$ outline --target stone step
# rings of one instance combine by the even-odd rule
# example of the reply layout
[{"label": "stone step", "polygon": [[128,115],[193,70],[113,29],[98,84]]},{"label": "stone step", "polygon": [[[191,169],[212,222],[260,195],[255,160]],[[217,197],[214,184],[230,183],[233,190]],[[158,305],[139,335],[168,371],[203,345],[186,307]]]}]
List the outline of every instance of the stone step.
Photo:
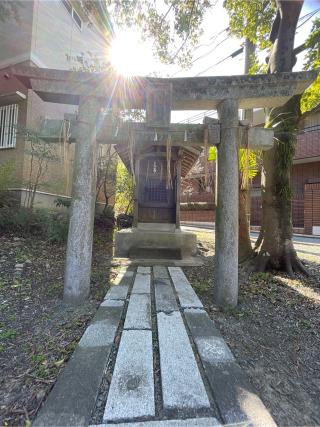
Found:
[{"label": "stone step", "polygon": [[154,282],[155,295],[156,309],[157,313],[161,311],[166,312],[178,311],[179,310],[170,280],[168,279],[155,279]]},{"label": "stone step", "polygon": [[210,404],[208,398],[193,352],[182,318],[179,312],[174,312],[167,314],[162,312],[157,314],[160,360],[162,390],[163,398],[163,404],[165,412],[179,416],[186,416],[186,414],[200,415],[202,410],[210,410]]},{"label": "stone step", "polygon": [[137,271],[137,273],[147,274],[151,274],[151,267],[138,266]]},{"label": "stone step", "polygon": [[155,416],[154,385],[153,366],[152,332],[144,330],[131,330],[129,331],[123,331],[118,352],[103,418],[103,422],[133,420],[142,417],[150,417]]},{"label": "stone step", "polygon": [[181,260],[182,256],[181,249],[177,248],[177,249],[166,247],[160,248],[162,247],[137,247],[129,250],[129,258],[136,259],[160,259],[177,260]]},{"label": "stone step", "polygon": [[171,277],[179,299],[180,304],[182,308],[203,308],[202,304],[180,267],[168,267],[169,272]]},{"label": "stone step", "polygon": [[[144,421],[125,423],[119,423],[113,425],[116,427],[217,427],[221,426],[221,425],[216,418],[211,417],[209,418],[200,418],[178,419],[164,420]],[[106,427],[112,425],[108,423],[109,424],[92,425],[88,427]]]},{"label": "stone step", "polygon": [[168,270],[165,266],[158,265],[154,265],[156,266],[153,266],[153,275],[155,279],[169,279],[169,275]]},{"label": "stone step", "polygon": [[111,284],[110,288],[105,297],[106,300],[125,300],[127,296],[128,291],[133,279],[134,273],[133,271],[126,271],[124,272],[120,272],[116,278]]},{"label": "stone step", "polygon": [[150,290],[151,278],[150,274],[147,274],[137,273],[135,279],[132,291],[132,294],[150,294]]},{"label": "stone step", "polygon": [[85,426],[89,424],[92,411],[94,408],[105,366],[110,355],[112,348],[116,332],[119,325],[124,305],[124,301],[111,301],[105,300],[101,305],[91,323],[86,330],[70,359],[58,378],[53,388],[44,404],[41,408],[33,425],[46,427]]},{"label": "stone step", "polygon": [[124,325],[124,329],[151,329],[151,306],[150,295],[144,294],[132,294],[130,298],[129,304]]},{"label": "stone step", "polygon": [[187,323],[196,345],[207,378],[210,385],[222,418],[225,424],[234,424],[249,425],[255,427],[277,427],[268,411],[251,385],[245,373],[236,362],[229,348],[209,317],[205,311],[192,309],[186,309],[184,313]]}]

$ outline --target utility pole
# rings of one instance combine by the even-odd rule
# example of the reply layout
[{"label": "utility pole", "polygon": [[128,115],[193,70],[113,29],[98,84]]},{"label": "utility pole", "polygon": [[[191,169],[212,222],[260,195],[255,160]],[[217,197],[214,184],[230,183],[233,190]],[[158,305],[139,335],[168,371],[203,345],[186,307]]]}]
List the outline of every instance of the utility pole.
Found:
[{"label": "utility pole", "polygon": [[[245,57],[244,74],[249,74],[249,71],[252,65],[252,64],[254,57],[256,47],[255,44],[250,41],[250,40],[246,39],[245,42]],[[253,109],[246,109],[248,110],[243,110],[243,118],[244,120],[248,120],[251,124],[253,120]]]}]

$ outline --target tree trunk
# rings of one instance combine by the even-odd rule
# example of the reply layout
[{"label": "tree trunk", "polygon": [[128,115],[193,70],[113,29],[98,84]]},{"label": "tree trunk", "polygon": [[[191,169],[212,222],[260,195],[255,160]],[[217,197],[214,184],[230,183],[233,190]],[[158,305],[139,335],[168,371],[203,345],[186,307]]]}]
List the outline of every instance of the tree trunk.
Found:
[{"label": "tree trunk", "polygon": [[251,245],[250,236],[248,216],[248,201],[250,198],[250,191],[247,189],[241,189],[240,187],[239,192],[239,262],[243,262],[253,256],[253,250]]},{"label": "tree trunk", "polygon": [[[290,179],[295,142],[295,131],[297,127],[300,114],[300,96],[294,96],[284,106],[271,110],[267,126],[275,128],[275,140],[273,149],[263,152],[262,186],[262,205],[263,211],[261,248],[256,261],[256,270],[263,271],[268,267],[284,271],[291,275],[296,271],[307,273],[304,267],[299,260],[293,246],[292,237],[293,232],[291,204],[292,200],[291,185]],[[272,29],[270,39],[274,43],[270,57],[268,69],[270,73],[291,71],[295,61],[293,50],[294,46],[294,38],[297,24],[303,1],[289,1],[277,0],[278,13]]]},{"label": "tree trunk", "polygon": [[270,126],[276,123],[275,140],[273,148],[263,153],[262,190],[262,208],[263,216],[262,220],[263,238],[260,252],[257,258],[257,269],[262,272],[268,267],[279,270],[283,270],[292,276],[294,272],[299,272],[308,273],[299,260],[293,246],[292,237],[292,212],[291,205],[292,201],[291,182],[291,171],[296,139],[295,130],[300,114],[300,96],[296,96],[292,98],[283,106],[272,110],[269,119]]},{"label": "tree trunk", "polygon": [[[245,184],[245,186],[243,182],[239,189],[239,261],[240,263],[254,256],[254,251],[251,244],[250,237],[250,223],[249,219],[251,202],[249,179]],[[246,38],[245,45],[245,74],[249,74],[250,69],[253,63],[256,46],[250,41]],[[243,111],[243,119],[253,123],[253,109],[247,109]],[[239,182],[242,181],[240,172]]]}]

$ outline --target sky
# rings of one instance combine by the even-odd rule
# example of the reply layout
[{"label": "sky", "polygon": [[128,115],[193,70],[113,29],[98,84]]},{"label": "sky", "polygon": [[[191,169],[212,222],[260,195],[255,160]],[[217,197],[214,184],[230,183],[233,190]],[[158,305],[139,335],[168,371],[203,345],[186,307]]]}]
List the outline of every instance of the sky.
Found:
[{"label": "sky", "polygon": [[[128,70],[128,60],[131,65],[129,70],[136,75],[149,75],[156,72],[158,76],[166,77],[205,76],[215,76],[243,74],[244,70],[244,52],[234,58],[230,58],[218,64],[216,64],[241,47],[242,41],[238,39],[228,36],[223,30],[227,28],[229,20],[228,15],[222,5],[224,0],[218,0],[215,7],[209,10],[205,15],[203,25],[203,32],[198,46],[194,48],[193,59],[194,62],[189,70],[183,69],[177,65],[165,65],[160,63],[152,54],[152,47],[151,43],[139,41],[139,35],[131,31],[126,34],[119,32],[118,43],[115,47],[114,51],[115,61],[120,61],[120,70]],[[301,27],[297,29],[295,41],[295,46],[298,46],[304,42],[309,34],[312,26],[312,22],[315,17],[320,17],[320,10],[314,17],[303,24],[304,18],[300,20]],[[304,16],[310,12],[320,8],[320,0],[305,0],[300,17]],[[174,121],[179,121],[193,115],[199,113],[190,111],[187,113],[173,113],[174,117]],[[294,71],[298,71],[302,69],[304,57],[304,53],[300,53]]]}]

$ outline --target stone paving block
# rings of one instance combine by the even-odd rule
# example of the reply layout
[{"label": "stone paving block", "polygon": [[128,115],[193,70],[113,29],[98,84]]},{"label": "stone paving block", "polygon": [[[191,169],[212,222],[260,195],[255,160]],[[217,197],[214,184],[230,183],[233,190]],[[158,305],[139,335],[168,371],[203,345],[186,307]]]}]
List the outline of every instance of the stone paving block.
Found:
[{"label": "stone paving block", "polygon": [[156,309],[157,313],[161,311],[166,312],[178,311],[179,310],[173,290],[169,279],[155,279],[154,282],[155,293]]},{"label": "stone paving block", "polygon": [[180,304],[182,308],[203,308],[202,304],[180,267],[168,267],[168,269],[175,287],[176,291],[178,295]]},{"label": "stone paving block", "polygon": [[208,398],[193,352],[182,318],[179,312],[174,312],[167,314],[161,312],[157,314],[161,374],[161,378],[164,410],[179,416],[183,416],[187,414],[199,414],[199,410],[210,410],[210,404]]},{"label": "stone paving block", "polygon": [[105,297],[105,300],[125,300],[127,297],[129,286],[130,285],[112,285]]},{"label": "stone paving block", "polygon": [[[130,423],[118,423],[113,426],[122,427],[217,427],[222,426],[216,418],[211,417],[209,418],[193,418],[174,420],[164,420],[146,421],[142,421]],[[110,424],[103,424],[96,426],[89,426],[92,427],[101,427],[110,426]]]},{"label": "stone paving block", "polygon": [[115,335],[121,319],[124,303],[120,301],[108,301],[109,305],[99,308],[92,322],[87,329],[63,371],[59,374],[58,379],[33,424],[33,426],[51,427],[56,426],[87,426],[90,422],[92,410],[93,410],[98,393],[104,369],[111,351]]},{"label": "stone paving block", "polygon": [[155,415],[154,389],[153,364],[152,331],[131,330],[129,331],[123,331],[108,396],[104,415],[103,422],[122,420],[133,420],[138,417],[149,417]]},{"label": "stone paving block", "polygon": [[132,294],[129,301],[129,304],[125,320],[124,329],[151,329],[151,306],[150,295],[142,294]]},{"label": "stone paving block", "polygon": [[228,346],[218,330],[216,328],[206,312],[202,310],[192,309],[186,309],[184,312],[185,318],[197,347],[197,349],[203,361],[208,361],[209,363],[220,364],[228,362],[234,362],[235,360]]},{"label": "stone paving block", "polygon": [[137,271],[137,273],[146,274],[150,274],[151,272],[151,267],[138,266]]},{"label": "stone paving block", "polygon": [[167,268],[164,266],[153,266],[153,274],[155,279],[167,279],[169,278],[169,274]]},{"label": "stone paving block", "polygon": [[145,274],[137,273],[135,278],[133,287],[132,292],[133,295],[135,293],[140,294],[150,294],[150,288],[151,276],[147,274]]},{"label": "stone paving block", "polygon": [[213,392],[214,398],[223,420],[227,424],[233,424],[244,423],[247,425],[258,427],[270,426],[275,426],[274,421],[251,385],[245,373],[236,362],[230,350],[206,312],[197,310],[187,309],[184,314],[198,351],[209,383]]},{"label": "stone paving block", "polygon": [[129,288],[132,282],[134,274],[134,272],[130,271],[123,271],[125,272],[120,272],[114,281],[112,281],[110,288],[107,293],[105,297],[105,299],[110,300],[122,300],[126,299],[128,291]]}]

